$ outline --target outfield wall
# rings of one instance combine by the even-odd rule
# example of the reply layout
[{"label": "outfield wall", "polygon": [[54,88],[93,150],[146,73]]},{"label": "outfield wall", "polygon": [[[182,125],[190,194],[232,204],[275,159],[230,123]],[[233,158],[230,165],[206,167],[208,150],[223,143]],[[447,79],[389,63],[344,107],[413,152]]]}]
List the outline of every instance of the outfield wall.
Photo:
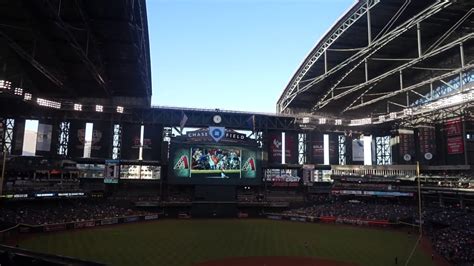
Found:
[{"label": "outfield wall", "polygon": [[357,225],[378,226],[387,227],[392,226],[399,225],[399,223],[394,223],[387,220],[373,220],[354,218],[349,218],[329,216],[318,217],[312,216],[293,215],[281,214],[272,214],[270,213],[265,216],[269,219],[276,220],[285,220],[302,222],[321,223],[331,223],[342,224]]},{"label": "outfield wall", "polygon": [[74,222],[40,225],[19,224],[7,229],[0,231],[0,239],[2,243],[14,237],[19,233],[29,233],[50,232],[67,230],[85,228],[90,228],[100,226],[120,224],[143,221],[149,221],[158,219],[158,214],[148,214],[150,215],[133,216],[99,219],[95,220]]}]

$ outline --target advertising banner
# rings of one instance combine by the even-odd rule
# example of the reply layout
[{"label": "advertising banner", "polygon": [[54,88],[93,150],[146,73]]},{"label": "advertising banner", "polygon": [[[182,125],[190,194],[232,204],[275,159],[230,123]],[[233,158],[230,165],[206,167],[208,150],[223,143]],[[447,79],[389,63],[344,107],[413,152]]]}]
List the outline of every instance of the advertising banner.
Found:
[{"label": "advertising banner", "polygon": [[436,151],[436,132],[434,127],[426,126],[424,127],[419,127],[418,130],[418,138],[419,148],[420,160],[426,162],[433,160],[434,155],[435,157]]},{"label": "advertising banner", "polygon": [[268,135],[268,162],[271,164],[281,164],[282,158],[282,136],[281,132],[269,132]]},{"label": "advertising banner", "polygon": [[399,136],[399,163],[402,164],[408,164],[412,162],[414,160],[415,150],[414,132],[413,130],[405,129],[400,129],[398,130]]},{"label": "advertising banner", "polygon": [[0,117],[0,156],[3,155],[4,147],[4,141],[6,128],[5,125],[5,121],[4,119]]},{"label": "advertising banner", "polygon": [[445,121],[444,128],[447,137],[456,136],[458,136],[462,134],[462,122],[460,118],[455,119],[451,120],[450,120],[446,122]]},{"label": "advertising banner", "polygon": [[227,129],[224,127],[210,127],[208,128],[202,128],[194,131],[190,131],[186,133],[186,138],[188,141],[197,142],[225,143],[230,144],[235,143],[239,143],[244,142],[249,140],[246,135],[238,132],[231,129]]},{"label": "advertising banner", "polygon": [[319,133],[312,133],[307,144],[308,154],[312,155],[311,156],[311,163],[314,164],[323,164],[324,162],[324,151],[323,134]]},{"label": "advertising banner", "polygon": [[163,138],[163,127],[160,125],[144,125],[143,152],[143,160],[156,161],[161,160],[161,149]]},{"label": "advertising banner", "polygon": [[44,231],[47,232],[58,231],[62,230],[66,230],[66,224],[53,224],[51,225],[45,225],[43,228]]},{"label": "advertising banner", "polygon": [[124,222],[133,222],[138,221],[140,217],[136,216],[132,217],[126,217],[124,218]]},{"label": "advertising banner", "polygon": [[114,218],[116,219],[109,219],[101,220],[101,225],[109,225],[116,224],[118,223],[118,219]]},{"label": "advertising banner", "polygon": [[363,139],[353,139],[352,142],[352,160],[355,161],[364,161],[364,146]]},{"label": "advertising banner", "polygon": [[338,135],[336,134],[330,134],[329,137],[329,160],[331,165],[335,164],[339,164],[339,160],[338,139]]},{"label": "advertising banner", "polygon": [[121,149],[120,158],[124,160],[139,160],[140,137],[141,129],[141,125],[137,124],[122,124],[122,130]]},{"label": "advertising banner", "polygon": [[448,154],[460,154],[464,153],[464,144],[462,136],[457,136],[459,137],[453,137],[447,138],[447,148]]},{"label": "advertising banner", "polygon": [[37,134],[36,147],[36,151],[39,152],[50,152],[51,150],[53,126],[50,124],[39,123],[38,126]]},{"label": "advertising banner", "polygon": [[13,137],[12,150],[11,148],[12,155],[22,155],[23,149],[23,143],[25,131],[25,120],[23,119],[15,119],[15,122],[13,132]]},{"label": "advertising banner", "polygon": [[297,164],[298,162],[298,136],[296,133],[292,133],[286,132],[285,137],[285,163],[288,164]]},{"label": "advertising banner", "polygon": [[78,222],[74,223],[74,228],[78,229],[79,228],[83,228],[94,227],[95,225],[95,221],[86,221],[82,222]]},{"label": "advertising banner", "polygon": [[72,157],[73,158],[81,158],[84,156],[85,138],[85,131],[86,123],[83,121],[71,121],[70,124],[69,133],[68,152],[68,156]]},{"label": "advertising banner", "polygon": [[91,146],[91,158],[111,158],[111,150],[113,139],[113,130],[112,125],[108,122],[94,122],[93,126]]},{"label": "advertising banner", "polygon": [[144,216],[144,220],[154,220],[158,219],[158,214],[154,214],[152,215],[148,215]]}]

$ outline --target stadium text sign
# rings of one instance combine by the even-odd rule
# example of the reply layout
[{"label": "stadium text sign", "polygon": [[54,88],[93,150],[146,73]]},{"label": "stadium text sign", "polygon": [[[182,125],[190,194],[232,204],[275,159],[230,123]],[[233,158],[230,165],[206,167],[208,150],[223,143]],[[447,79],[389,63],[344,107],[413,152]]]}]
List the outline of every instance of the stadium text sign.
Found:
[{"label": "stadium text sign", "polygon": [[194,131],[186,133],[186,137],[190,140],[197,141],[212,141],[216,142],[223,141],[246,141],[246,135],[230,130],[226,129],[223,127],[209,127],[208,131],[207,129],[201,129]]}]

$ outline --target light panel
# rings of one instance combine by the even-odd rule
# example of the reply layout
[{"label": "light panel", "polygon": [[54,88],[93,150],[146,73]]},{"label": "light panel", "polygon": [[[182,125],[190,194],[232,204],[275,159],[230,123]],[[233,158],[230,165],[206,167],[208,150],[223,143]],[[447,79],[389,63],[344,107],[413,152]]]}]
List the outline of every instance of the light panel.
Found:
[{"label": "light panel", "polygon": [[77,111],[82,111],[82,104],[74,104],[74,110]]},{"label": "light panel", "polygon": [[24,95],[24,99],[25,101],[29,101],[32,100],[32,94],[30,93],[25,93]]},{"label": "light panel", "polygon": [[61,107],[61,103],[56,101],[48,100],[41,98],[37,98],[37,101],[38,105],[42,106],[47,107],[58,109],[62,108]]}]

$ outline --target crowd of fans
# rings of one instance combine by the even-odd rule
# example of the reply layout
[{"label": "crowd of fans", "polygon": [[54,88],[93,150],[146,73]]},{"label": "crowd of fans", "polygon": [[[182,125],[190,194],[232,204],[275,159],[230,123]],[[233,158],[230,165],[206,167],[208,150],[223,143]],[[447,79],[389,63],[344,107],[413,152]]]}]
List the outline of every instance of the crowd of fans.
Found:
[{"label": "crowd of fans", "polygon": [[474,214],[469,209],[449,208],[440,209],[432,208],[424,212],[425,222],[426,223],[425,228],[431,238],[433,246],[438,253],[454,263],[458,264],[466,262],[474,262]]},{"label": "crowd of fans", "polygon": [[[462,263],[474,263],[474,213],[468,208],[461,208],[457,205],[444,208],[436,207],[425,207],[423,211],[423,217],[425,232],[425,236],[430,238],[436,252],[444,257],[449,261],[457,265],[465,265]],[[299,215],[319,217],[330,216],[340,218],[344,218],[366,220],[387,220],[392,222],[405,221],[415,223],[418,218],[418,209],[415,204],[383,203],[368,203],[355,200],[347,201],[331,201],[327,198],[316,198],[316,202],[312,206],[289,210],[284,212],[284,214],[291,215]]]},{"label": "crowd of fans", "polygon": [[67,201],[69,202],[42,203],[26,204],[15,206],[7,206],[0,208],[0,223],[18,224],[39,225],[64,223],[86,221],[99,219],[114,218],[129,216],[145,215],[150,213],[142,211],[116,205],[106,201]]},{"label": "crowd of fans", "polygon": [[367,220],[385,220],[396,221],[410,219],[416,216],[416,207],[409,205],[408,206],[395,204],[365,204],[359,201],[350,201],[346,202],[324,203],[307,207],[291,210],[285,212],[286,214],[309,215],[307,216],[322,217],[329,216],[333,217],[352,218]]}]

